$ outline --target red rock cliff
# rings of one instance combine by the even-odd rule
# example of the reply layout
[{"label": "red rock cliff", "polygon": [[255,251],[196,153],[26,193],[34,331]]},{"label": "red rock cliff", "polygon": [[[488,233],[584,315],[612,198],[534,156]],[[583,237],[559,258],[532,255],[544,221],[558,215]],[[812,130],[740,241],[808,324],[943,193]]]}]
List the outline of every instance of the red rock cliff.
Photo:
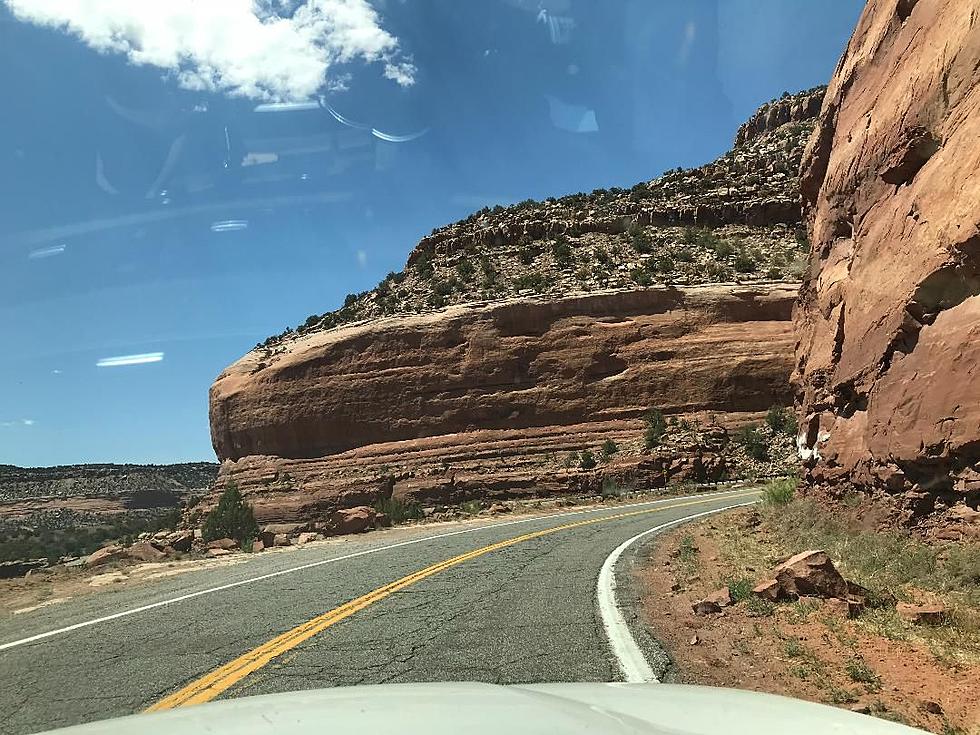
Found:
[{"label": "red rock cliff", "polygon": [[797,289],[792,284],[745,287],[719,286],[639,289],[632,291],[454,307],[437,313],[378,320],[296,338],[260,369],[261,353],[253,351],[224,371],[210,389],[211,432],[215,450],[220,459],[237,459],[251,454],[308,459],[376,443],[486,429],[515,429],[639,417],[653,405],[667,411],[760,411],[789,397],[788,377],[791,367],[791,307]]},{"label": "red rock cliff", "polygon": [[795,378],[803,417],[803,454],[810,456],[809,482],[829,488],[855,488],[892,496],[906,522],[964,503],[976,509],[980,492],[980,124],[980,1],[966,0],[870,0],[829,87],[817,126],[804,159],[802,186],[812,245],[811,272],[801,292],[796,317],[798,340]]}]

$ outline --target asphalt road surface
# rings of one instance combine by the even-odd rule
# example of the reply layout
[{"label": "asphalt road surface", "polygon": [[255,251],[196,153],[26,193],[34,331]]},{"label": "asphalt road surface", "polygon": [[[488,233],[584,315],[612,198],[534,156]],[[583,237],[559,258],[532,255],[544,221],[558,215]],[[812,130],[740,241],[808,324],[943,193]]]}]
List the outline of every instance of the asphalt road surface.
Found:
[{"label": "asphalt road surface", "polygon": [[[756,500],[751,490],[578,510],[544,517],[507,518],[401,528],[307,546],[294,552],[246,556],[244,562],[93,594],[0,620],[0,733],[28,733],[155,708],[182,706],[212,699],[322,687],[393,682],[470,681],[508,683],[622,680],[629,672],[613,640],[625,632],[610,625],[610,610],[597,602],[597,578],[610,553],[632,537],[665,524]],[[615,568],[614,615],[630,619],[630,566],[640,541],[625,551]],[[647,660],[661,655],[631,622],[624,638]]]}]

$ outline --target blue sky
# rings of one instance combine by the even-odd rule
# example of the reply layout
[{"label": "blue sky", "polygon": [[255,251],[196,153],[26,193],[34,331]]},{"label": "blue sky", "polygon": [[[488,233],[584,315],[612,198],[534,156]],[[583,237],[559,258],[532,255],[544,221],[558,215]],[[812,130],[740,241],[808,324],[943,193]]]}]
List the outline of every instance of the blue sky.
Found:
[{"label": "blue sky", "polygon": [[[827,82],[864,4],[855,0],[486,0],[478,3],[453,0],[310,0],[311,5],[275,0],[282,22],[268,45],[270,18],[196,16],[205,4],[178,0],[125,1],[105,17],[49,17],[34,0],[0,0],[0,82],[6,111],[0,120],[0,317],[5,329],[5,359],[0,367],[0,463],[42,465],[84,462],[163,462],[213,459],[207,419],[207,389],[220,370],[270,334],[340,305],[347,293],[368,289],[390,270],[399,270],[420,235],[483,206],[648,180],[668,168],[702,164],[728,149],[737,126],[768,98]],[[358,12],[346,37],[324,21],[337,4]],[[182,12],[199,24],[198,34],[169,34]],[[129,38],[106,33],[125,11]],[[106,364],[106,359],[148,354],[139,364]],[[239,29],[229,46],[224,44],[222,29]]]}]

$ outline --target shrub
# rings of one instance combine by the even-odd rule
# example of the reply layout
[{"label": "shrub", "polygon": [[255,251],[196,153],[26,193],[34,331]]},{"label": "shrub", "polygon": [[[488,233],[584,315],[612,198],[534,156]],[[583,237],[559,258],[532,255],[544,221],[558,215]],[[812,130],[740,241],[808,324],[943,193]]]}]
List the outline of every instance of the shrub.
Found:
[{"label": "shrub", "polygon": [[769,409],[766,417],[766,421],[770,428],[775,432],[783,432],[795,436],[797,432],[797,425],[795,417],[792,412],[783,407],[778,406],[774,406]]},{"label": "shrub", "polygon": [[753,585],[753,580],[746,578],[742,578],[729,581],[727,585],[732,601],[736,603],[750,598]]},{"label": "shrub", "polygon": [[436,295],[445,297],[454,292],[460,285],[458,281],[454,278],[448,278],[448,279],[435,282],[432,286],[432,290]]},{"label": "shrub", "polygon": [[728,241],[719,239],[715,244],[713,249],[716,258],[721,259],[725,259],[731,256],[735,253],[735,247]]},{"label": "shrub", "polygon": [[852,681],[864,683],[870,691],[878,691],[881,687],[881,681],[877,674],[860,658],[853,658],[846,663],[845,670]]},{"label": "shrub", "polygon": [[667,256],[664,256],[657,259],[656,266],[657,271],[664,273],[669,273],[674,269],[675,265],[674,260]]},{"label": "shrub", "polygon": [[674,253],[674,257],[676,261],[683,262],[689,262],[693,261],[694,257],[693,251],[687,248],[683,248],[678,250]]},{"label": "shrub", "polygon": [[636,285],[643,286],[647,286],[651,285],[653,280],[652,276],[647,269],[640,267],[631,270],[630,274],[631,278]]},{"label": "shrub", "polygon": [[648,449],[659,445],[666,432],[666,425],[663,413],[657,409],[652,409],[647,413],[646,420],[647,424],[644,436],[645,445]]},{"label": "shrub", "polygon": [[756,271],[758,267],[757,262],[749,255],[741,251],[736,257],[734,261],[734,267],[737,273],[751,273]]},{"label": "shrub", "polygon": [[377,501],[374,506],[375,510],[386,515],[392,524],[402,523],[408,520],[415,520],[421,518],[423,515],[421,508],[417,502],[413,501],[408,501],[398,498],[390,497],[392,498],[382,498]]},{"label": "shrub", "polygon": [[531,265],[540,253],[540,250],[528,244],[520,248],[518,252],[518,258],[523,265]]},{"label": "shrub", "polygon": [[346,308],[352,305],[356,302],[358,298],[358,294],[351,293],[346,295],[343,304],[343,308]]},{"label": "shrub", "polygon": [[763,489],[763,501],[764,505],[773,507],[784,506],[791,502],[794,496],[797,484],[796,478],[783,478],[769,482]]},{"label": "shrub", "polygon": [[552,244],[552,254],[556,264],[562,267],[566,267],[572,264],[572,249],[564,238],[560,238],[555,240]]},{"label": "shrub", "polygon": [[485,286],[493,285],[497,279],[497,272],[490,258],[485,253],[479,257],[479,264],[483,274],[483,280]]},{"label": "shrub", "polygon": [[743,446],[749,456],[757,460],[764,460],[768,459],[768,449],[764,437],[757,431],[756,427],[750,426],[744,426],[735,434],[735,441]]},{"label": "shrub", "polygon": [[532,272],[523,274],[514,279],[513,283],[515,288],[522,290],[529,289],[539,293],[546,290],[548,283],[547,278],[541,272]]},{"label": "shrub", "polygon": [[242,548],[246,547],[250,541],[258,536],[259,530],[251,506],[246,503],[238,488],[237,484],[233,482],[228,482],[215,508],[208,514],[202,529],[202,536],[205,541],[210,541],[222,538],[230,538],[236,540]]},{"label": "shrub", "polygon": [[597,463],[591,451],[587,450],[583,450],[580,455],[579,460],[579,468],[585,470],[590,470],[596,467]]},{"label": "shrub", "polygon": [[431,255],[427,253],[423,253],[416,261],[413,266],[419,278],[426,280],[430,279],[434,274],[434,267]]},{"label": "shrub", "polygon": [[477,515],[482,509],[482,504],[476,500],[469,500],[463,502],[460,507],[462,512],[467,515]]},{"label": "shrub", "polygon": [[594,257],[597,262],[601,264],[606,265],[610,264],[611,258],[609,254],[605,249],[600,247],[596,247],[594,251]]},{"label": "shrub", "polygon": [[603,478],[600,494],[603,498],[616,498],[621,496],[624,491],[617,481],[609,477]]},{"label": "shrub", "polygon": [[601,449],[602,455],[607,459],[619,451],[618,446],[614,440],[610,439],[606,439],[603,443]]},{"label": "shrub", "polygon": [[456,265],[456,271],[460,278],[465,281],[470,279],[473,275],[475,271],[475,268],[469,259],[464,257],[459,260]]}]

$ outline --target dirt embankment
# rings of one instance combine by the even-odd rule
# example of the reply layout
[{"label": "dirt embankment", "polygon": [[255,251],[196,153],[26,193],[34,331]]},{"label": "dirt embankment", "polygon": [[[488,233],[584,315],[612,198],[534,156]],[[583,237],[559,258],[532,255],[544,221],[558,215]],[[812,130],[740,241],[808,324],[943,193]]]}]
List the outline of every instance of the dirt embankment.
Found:
[{"label": "dirt embankment", "polygon": [[[900,721],[944,735],[980,733],[980,569],[980,544],[960,542],[931,547],[897,533],[878,529],[869,508],[842,508],[829,515],[813,502],[797,500],[776,509],[742,510],[687,525],[659,538],[638,574],[644,600],[642,612],[655,637],[663,643],[674,664],[674,674],[682,682],[757,690],[826,703]],[[846,602],[808,598],[774,604],[751,594],[752,585],[770,576],[774,566],[792,554],[807,548],[825,548],[847,580],[854,580],[887,602],[849,617]],[[934,603],[946,608],[942,624],[912,623],[901,616],[895,603]],[[726,587],[735,601],[715,614],[695,615],[693,604]]]}]

